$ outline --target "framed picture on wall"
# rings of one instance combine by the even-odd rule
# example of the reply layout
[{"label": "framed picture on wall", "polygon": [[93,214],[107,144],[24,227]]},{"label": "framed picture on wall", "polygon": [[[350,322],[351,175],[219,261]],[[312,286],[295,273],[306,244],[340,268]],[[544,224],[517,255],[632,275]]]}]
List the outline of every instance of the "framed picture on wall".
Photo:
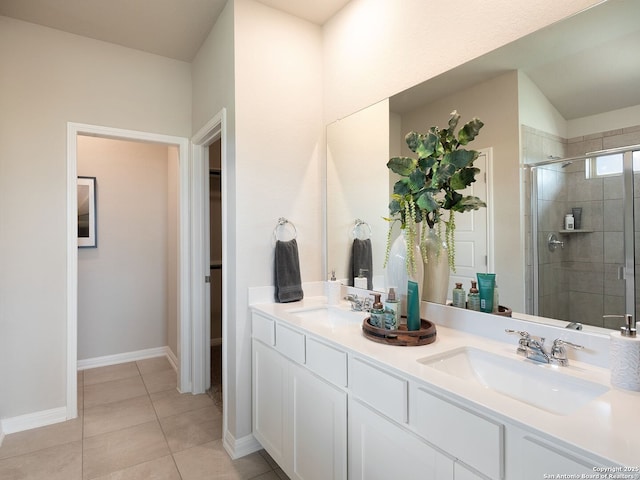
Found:
[{"label": "framed picture on wall", "polygon": [[77,204],[78,212],[77,216],[78,234],[78,248],[97,248],[96,221],[96,177],[85,177],[79,176],[77,179]]}]

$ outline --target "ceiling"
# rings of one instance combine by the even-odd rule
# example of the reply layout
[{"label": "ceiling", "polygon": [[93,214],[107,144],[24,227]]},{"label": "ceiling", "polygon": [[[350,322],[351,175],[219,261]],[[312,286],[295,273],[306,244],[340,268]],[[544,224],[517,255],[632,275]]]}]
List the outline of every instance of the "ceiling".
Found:
[{"label": "ceiling", "polygon": [[[422,95],[423,102],[451,93],[511,69],[521,69],[531,78],[563,116],[568,120],[640,103],[640,57],[637,53],[640,49],[640,0],[610,0],[604,4],[506,46],[394,97],[392,107],[399,112],[416,107],[415,95]],[[192,61],[228,0],[0,0],[0,14],[21,20],[187,62]],[[255,0],[321,26],[351,0]]]},{"label": "ceiling", "polygon": [[[187,62],[192,61],[228,0],[0,0],[0,15],[10,17],[79,35]],[[317,24],[322,25],[350,0],[256,0],[261,3]]]},{"label": "ceiling", "polygon": [[406,112],[509,71],[520,69],[530,78],[566,120],[571,120],[640,104],[640,21],[640,0],[610,0],[604,3],[520,39],[394,96],[391,100],[391,109],[398,113]]}]

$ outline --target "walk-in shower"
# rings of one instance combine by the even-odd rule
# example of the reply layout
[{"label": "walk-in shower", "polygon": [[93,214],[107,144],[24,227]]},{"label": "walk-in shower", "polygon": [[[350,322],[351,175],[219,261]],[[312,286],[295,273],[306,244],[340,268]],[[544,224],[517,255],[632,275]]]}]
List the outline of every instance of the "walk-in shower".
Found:
[{"label": "walk-in shower", "polygon": [[[579,157],[554,159],[527,166],[525,174],[529,175],[531,220],[530,236],[530,313],[545,317],[616,329],[620,323],[619,319],[602,318],[606,315],[632,313],[637,316],[636,283],[640,255],[635,254],[636,237],[640,242],[640,220],[634,222],[634,208],[640,213],[640,145],[603,151]],[[579,224],[572,229],[566,229],[565,214],[580,214]]]}]

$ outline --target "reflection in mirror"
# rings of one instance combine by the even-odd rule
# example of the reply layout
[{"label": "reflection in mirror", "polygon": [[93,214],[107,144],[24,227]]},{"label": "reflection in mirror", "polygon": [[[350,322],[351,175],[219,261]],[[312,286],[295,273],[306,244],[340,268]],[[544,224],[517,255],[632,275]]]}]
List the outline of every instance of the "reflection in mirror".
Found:
[{"label": "reflection in mirror", "polygon": [[384,219],[387,209],[389,190],[389,183],[386,165],[389,151],[389,125],[388,102],[385,100],[329,125],[327,129],[327,251],[328,271],[335,270],[337,278],[346,285],[353,285],[353,274],[359,274],[358,260],[354,266],[352,255],[356,236],[363,236],[362,226],[356,227],[356,221],[360,220],[366,223],[372,250],[372,270],[369,274],[372,280],[372,288],[380,291],[383,287],[383,266],[388,224]]},{"label": "reflection in mirror", "polygon": [[[533,313],[543,299],[533,297],[534,277],[531,202],[532,191],[527,165],[558,157],[575,156],[609,148],[640,144],[640,54],[640,2],[609,1],[528,36],[394,96],[389,101],[376,104],[378,114],[387,107],[387,114],[378,127],[368,123],[365,131],[348,133],[353,139],[362,134],[368,142],[357,142],[363,150],[373,143],[387,143],[387,152],[359,156],[356,147],[345,156],[329,153],[331,163],[327,175],[327,221],[328,269],[348,265],[349,229],[357,217],[372,223],[386,214],[389,195],[388,158],[406,150],[403,139],[410,130],[424,131],[432,125],[443,125],[453,109],[459,110],[465,122],[475,115],[486,124],[473,146],[476,150],[487,149],[493,154],[487,172],[491,185],[488,201],[489,228],[493,235],[489,248],[488,270],[497,273],[500,287],[500,303],[513,308],[514,312]],[[565,316],[557,305],[537,312],[554,318],[614,327],[600,320],[604,313],[624,313],[624,304],[610,294],[608,278],[618,264],[606,249],[605,237],[613,235],[602,228],[597,235],[597,254],[584,250],[572,252],[571,262],[576,266],[581,257],[596,255],[613,260],[586,275],[563,270],[564,279],[576,278],[573,296],[580,300]],[[603,219],[588,218],[592,200],[575,197],[583,208],[583,222],[605,223],[623,216],[613,202],[602,203]],[[373,243],[374,273],[381,280],[385,246],[386,222],[382,221],[373,231],[381,230],[381,238]],[[569,206],[568,190],[560,189],[557,194],[566,198],[559,211],[544,214],[557,230],[562,230],[561,220]],[[328,149],[333,151],[332,141],[340,124],[350,124],[350,116],[328,127]],[[561,169],[562,174],[584,175],[584,162]],[[379,171],[380,180],[369,176],[365,182],[360,174]],[[553,282],[547,282],[539,290],[550,296]],[[361,195],[368,197],[353,211],[350,196],[356,203]],[[584,177],[579,185],[593,191]],[[348,158],[348,168],[340,164],[342,158]],[[547,187],[544,195],[554,195]],[[334,172],[341,172],[339,179],[334,178]],[[354,175],[347,176],[344,167]]]}]

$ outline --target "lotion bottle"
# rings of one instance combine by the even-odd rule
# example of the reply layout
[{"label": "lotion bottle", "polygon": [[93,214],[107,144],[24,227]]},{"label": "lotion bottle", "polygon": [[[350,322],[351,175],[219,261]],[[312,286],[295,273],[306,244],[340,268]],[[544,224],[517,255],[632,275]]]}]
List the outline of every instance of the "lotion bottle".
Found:
[{"label": "lotion bottle", "polygon": [[462,287],[462,283],[456,283],[452,293],[452,302],[453,306],[461,308],[466,308],[466,295],[464,290]]},{"label": "lotion bottle", "polygon": [[477,288],[477,282],[472,280],[471,283],[471,287],[469,292],[467,308],[476,311],[480,311],[480,301],[479,292]]},{"label": "lotion bottle", "polygon": [[396,297],[395,287],[390,287],[387,296],[385,303],[385,328],[392,330],[396,330],[398,328],[400,311],[400,305]]}]

